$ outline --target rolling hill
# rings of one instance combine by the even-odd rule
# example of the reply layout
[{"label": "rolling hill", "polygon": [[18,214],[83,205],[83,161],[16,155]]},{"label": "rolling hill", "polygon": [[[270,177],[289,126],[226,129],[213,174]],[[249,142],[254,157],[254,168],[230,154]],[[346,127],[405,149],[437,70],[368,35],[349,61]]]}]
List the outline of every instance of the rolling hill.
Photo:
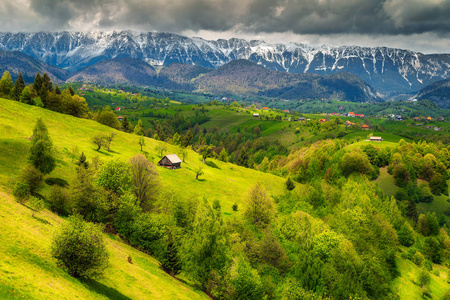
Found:
[{"label": "rolling hill", "polygon": [[47,73],[53,82],[58,83],[64,82],[68,78],[69,72],[63,69],[49,65],[43,62],[29,56],[21,52],[13,51],[15,52],[0,50],[0,74],[2,74],[6,71],[9,71],[14,81],[21,72],[26,83],[27,82],[33,82],[36,75],[39,71],[41,74]]},{"label": "rolling hill", "polygon": [[130,58],[114,58],[116,59],[104,60],[92,65],[78,71],[67,80],[68,83],[73,82],[96,83],[105,85],[116,84],[145,85],[154,85],[157,81],[157,77],[156,70],[151,66],[142,60]]}]

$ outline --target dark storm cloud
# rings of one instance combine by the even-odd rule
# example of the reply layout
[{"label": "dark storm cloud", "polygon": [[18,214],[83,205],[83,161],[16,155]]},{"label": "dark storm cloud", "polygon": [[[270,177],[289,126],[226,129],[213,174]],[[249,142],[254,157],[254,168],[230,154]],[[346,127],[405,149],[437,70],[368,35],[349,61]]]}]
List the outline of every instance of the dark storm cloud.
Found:
[{"label": "dark storm cloud", "polygon": [[[219,31],[238,30],[242,32],[257,33],[263,32],[272,33],[289,31],[298,34],[339,34],[343,33],[392,35],[430,32],[437,33],[448,33],[450,28],[450,0],[339,0],[150,0],[21,0],[29,3],[29,10],[41,19],[40,26],[47,31],[51,26],[57,30],[66,29],[78,30],[89,29],[116,29],[131,28],[143,30],[175,31],[179,32],[187,30],[197,31],[202,30]],[[12,3],[13,0],[5,0]]]}]

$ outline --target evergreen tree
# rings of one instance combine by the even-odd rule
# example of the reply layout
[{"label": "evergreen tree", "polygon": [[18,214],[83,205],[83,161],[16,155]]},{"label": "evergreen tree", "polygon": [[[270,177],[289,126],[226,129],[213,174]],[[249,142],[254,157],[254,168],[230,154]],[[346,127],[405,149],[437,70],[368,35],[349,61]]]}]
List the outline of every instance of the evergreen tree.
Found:
[{"label": "evergreen tree", "polygon": [[165,140],[165,135],[163,130],[163,126],[162,128],[161,123],[158,123],[156,127],[156,131],[160,140],[163,141]]},{"label": "evergreen tree", "polygon": [[164,271],[172,276],[178,275],[181,271],[181,262],[178,255],[178,248],[175,243],[171,233],[169,230],[168,238],[168,242],[166,248],[165,248],[160,261],[160,266]]},{"label": "evergreen tree", "polygon": [[55,88],[55,94],[60,95],[61,95],[62,92],[61,91],[58,85],[56,85]]},{"label": "evergreen tree", "polygon": [[124,116],[123,120],[122,121],[121,127],[124,132],[129,132],[130,130],[130,124],[128,120],[127,116]]},{"label": "evergreen tree", "polygon": [[35,77],[33,85],[34,90],[39,92],[41,90],[42,84],[42,78],[39,72],[38,72]]},{"label": "evergreen tree", "polygon": [[71,87],[70,85],[68,89],[70,93],[73,97],[75,94],[75,92],[73,88],[72,89],[72,85]]},{"label": "evergreen tree", "polygon": [[294,183],[289,176],[288,178],[285,184],[286,184],[286,186],[287,190],[291,191],[292,190],[295,188],[295,184]]},{"label": "evergreen tree", "polygon": [[11,98],[14,100],[19,101],[23,90],[25,87],[25,83],[23,77],[21,73],[19,73],[18,77],[15,82],[14,87],[11,91],[12,93]]},{"label": "evergreen tree", "polygon": [[47,73],[43,73],[45,74],[42,77],[42,83],[41,87],[38,92],[39,95],[41,99],[44,104],[44,108],[48,106],[48,102],[49,92],[50,94],[53,90],[53,85]]},{"label": "evergreen tree", "polygon": [[9,97],[10,94],[13,87],[13,81],[12,81],[10,73],[7,71],[5,71],[2,76],[0,80],[0,96],[5,97]]},{"label": "evergreen tree", "polygon": [[53,155],[52,150],[52,142],[48,133],[47,128],[40,117],[36,122],[35,127],[33,131],[33,136],[31,140],[32,146],[31,146],[29,159],[35,168],[45,174],[49,173],[54,169],[56,165],[56,161]]},{"label": "evergreen tree", "polygon": [[193,135],[190,129],[189,128],[185,135],[183,135],[182,142],[182,146],[185,147],[189,146],[190,145],[193,138]]},{"label": "evergreen tree", "polygon": [[25,87],[22,92],[22,93],[20,97],[20,102],[27,104],[33,104],[33,102],[31,96],[32,96],[29,88],[27,87]]},{"label": "evergreen tree", "polygon": [[79,158],[79,159],[76,164],[81,167],[84,167],[86,169],[88,168],[89,164],[87,160],[86,155],[82,152]]}]

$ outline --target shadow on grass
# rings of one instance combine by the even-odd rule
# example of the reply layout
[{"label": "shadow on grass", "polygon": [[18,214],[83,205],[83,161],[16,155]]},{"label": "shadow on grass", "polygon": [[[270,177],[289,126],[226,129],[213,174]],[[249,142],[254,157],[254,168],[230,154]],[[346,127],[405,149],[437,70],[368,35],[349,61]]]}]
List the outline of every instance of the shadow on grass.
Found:
[{"label": "shadow on grass", "polygon": [[68,187],[69,185],[69,184],[66,180],[59,178],[46,178],[45,181],[46,184],[51,186],[56,185],[62,187]]},{"label": "shadow on grass", "polygon": [[125,300],[130,300],[132,299],[124,295],[115,289],[107,286],[93,279],[89,279],[85,278],[83,279],[79,279],[80,282],[87,288],[92,291],[93,291],[110,299]]},{"label": "shadow on grass", "polygon": [[220,170],[220,166],[219,168],[213,161],[207,161],[204,163],[210,167],[215,168]]},{"label": "shadow on grass", "polygon": [[196,179],[201,182],[205,182],[207,180],[205,179]]},{"label": "shadow on grass", "polygon": [[97,153],[108,156],[112,156],[112,154],[110,154],[111,150],[110,152],[99,150],[97,152],[97,149],[92,149],[95,150]]},{"label": "shadow on grass", "polygon": [[44,219],[36,216],[32,216],[33,218],[40,222],[44,224],[50,224],[51,226],[51,223]]}]

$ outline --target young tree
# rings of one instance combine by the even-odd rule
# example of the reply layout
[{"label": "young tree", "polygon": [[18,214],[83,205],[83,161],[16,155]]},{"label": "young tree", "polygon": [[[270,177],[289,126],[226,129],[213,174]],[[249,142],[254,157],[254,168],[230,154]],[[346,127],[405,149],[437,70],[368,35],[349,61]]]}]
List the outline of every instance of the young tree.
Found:
[{"label": "young tree", "polygon": [[26,104],[33,104],[32,97],[31,93],[28,87],[25,87],[22,92],[19,101]]},{"label": "young tree", "polygon": [[137,154],[130,159],[132,179],[133,187],[134,185],[134,193],[139,204],[144,211],[147,211],[151,209],[153,200],[155,200],[155,196],[157,192],[158,182],[158,174],[155,166],[146,159],[144,155],[140,154]]},{"label": "young tree", "polygon": [[145,140],[143,136],[140,136],[139,141],[140,149],[142,153],[143,150],[143,146],[145,146]]},{"label": "young tree", "polygon": [[13,82],[10,73],[7,71],[5,71],[2,76],[0,80],[0,96],[5,97],[9,97],[12,89],[13,87]]},{"label": "young tree", "polygon": [[32,196],[29,201],[29,205],[33,212],[32,213],[33,218],[38,212],[42,211],[45,207],[44,201],[38,197]]},{"label": "young tree", "polygon": [[73,97],[75,94],[75,92],[73,88],[71,87],[73,86],[69,86],[68,89],[68,90]]},{"label": "young tree", "polygon": [[130,132],[130,124],[128,120],[127,116],[124,116],[124,117],[122,121],[121,127],[124,132]]},{"label": "young tree", "polygon": [[204,166],[199,166],[199,167],[195,169],[196,177],[197,181],[198,179],[198,177],[204,174],[203,167]]},{"label": "young tree", "polygon": [[292,190],[295,188],[295,184],[294,183],[291,179],[289,176],[285,183],[287,190],[291,191]]},{"label": "young tree", "polygon": [[144,127],[142,122],[141,119],[139,119],[137,124],[134,129],[134,134],[142,136],[144,135]]},{"label": "young tree", "polygon": [[110,150],[111,143],[113,142],[113,141],[116,134],[115,132],[111,132],[110,134],[105,136],[104,139],[104,145],[107,149],[108,153]]},{"label": "young tree", "polygon": [[26,165],[22,170],[20,177],[21,182],[22,182],[28,185],[30,194],[35,195],[43,188],[44,184],[44,176],[42,172],[37,169],[32,165]]},{"label": "young tree", "polygon": [[206,146],[208,145],[203,145],[205,146],[200,147],[199,152],[202,157],[202,160],[205,165],[205,163],[207,158],[210,157],[214,157],[215,153],[214,150],[214,146],[212,145]]},{"label": "young tree", "polygon": [[35,168],[45,174],[49,174],[56,166],[56,161],[53,155],[52,142],[48,133],[47,128],[40,117],[36,122],[35,127],[33,131],[33,136],[31,140],[32,145],[31,146],[29,159]]},{"label": "young tree", "polygon": [[80,216],[72,216],[65,222],[61,226],[52,243],[52,255],[68,272],[71,276],[78,277],[89,277],[103,273],[104,270],[108,265],[109,254],[106,248],[106,244],[101,231],[96,225],[84,222]]},{"label": "young tree", "polygon": [[92,141],[97,147],[96,151],[100,151],[101,148],[104,144],[104,138],[106,138],[102,135],[97,135],[93,137]]},{"label": "young tree", "polygon": [[157,143],[156,150],[160,152],[160,157],[162,158],[164,153],[167,149],[167,147],[166,143],[162,142],[158,144]]},{"label": "young tree", "polygon": [[183,162],[185,162],[185,160],[188,156],[188,150],[185,148],[180,148],[180,155],[182,159]]},{"label": "young tree", "polygon": [[245,211],[245,215],[250,222],[258,226],[265,227],[269,224],[274,214],[274,209],[272,200],[268,194],[266,188],[259,183],[258,183],[250,189],[249,194],[247,198],[247,206]]},{"label": "young tree", "polygon": [[97,118],[97,122],[116,129],[120,129],[121,125],[116,116],[109,106],[105,106],[100,113]]},{"label": "young tree", "polygon": [[130,170],[130,166],[125,162],[115,159],[117,160],[111,160],[102,165],[98,175],[97,182],[100,186],[102,186],[107,190],[112,191],[120,195],[129,190],[132,186],[132,175]]}]

